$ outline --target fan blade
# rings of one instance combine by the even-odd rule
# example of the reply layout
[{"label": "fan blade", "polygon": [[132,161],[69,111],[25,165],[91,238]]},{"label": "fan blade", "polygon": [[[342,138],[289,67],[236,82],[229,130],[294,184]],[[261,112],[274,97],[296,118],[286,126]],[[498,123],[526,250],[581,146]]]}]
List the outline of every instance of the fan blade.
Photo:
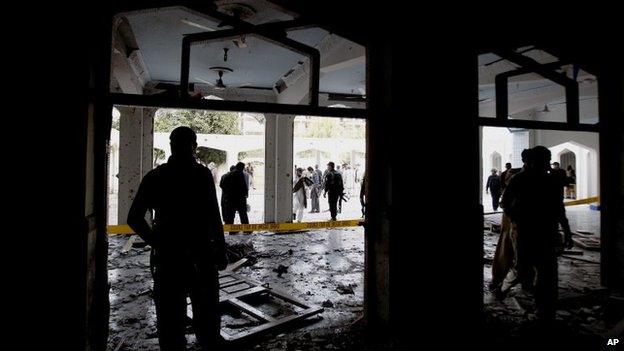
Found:
[{"label": "fan blade", "polygon": [[239,85],[230,86],[228,87],[236,88],[240,88],[249,87],[253,86],[252,83],[246,82],[248,83],[244,83]]},{"label": "fan blade", "polygon": [[213,83],[198,77],[195,77],[195,79],[203,83],[207,84],[211,86],[215,86],[215,84]]}]

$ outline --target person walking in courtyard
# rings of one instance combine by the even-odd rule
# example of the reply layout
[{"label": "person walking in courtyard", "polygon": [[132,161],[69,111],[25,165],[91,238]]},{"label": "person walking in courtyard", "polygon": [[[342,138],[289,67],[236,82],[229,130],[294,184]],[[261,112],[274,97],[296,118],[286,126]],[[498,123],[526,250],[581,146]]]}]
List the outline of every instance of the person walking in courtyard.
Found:
[{"label": "person walking in courtyard", "polygon": [[308,171],[310,175],[312,182],[310,193],[311,203],[311,208],[310,213],[320,213],[320,204],[319,197],[320,199],[321,176],[320,171],[316,172],[312,167],[308,167]]},{"label": "person walking in courtyard", "polygon": [[312,180],[307,177],[303,175],[303,168],[298,168],[293,182],[293,202],[294,218],[297,222],[301,222],[303,218],[303,213],[307,205],[307,199],[306,188],[313,184]]},{"label": "person walking in courtyard", "polygon": [[498,210],[501,193],[501,180],[497,173],[497,169],[492,169],[491,174],[488,178],[486,185],[486,194],[489,193],[491,194],[492,202],[492,207],[494,211]]},{"label": "person walking in courtyard", "polygon": [[335,166],[334,162],[329,162],[327,165],[327,173],[324,180],[324,192],[323,197],[325,198],[329,192],[328,202],[330,210],[331,218],[333,221],[337,220],[338,206],[338,202],[342,195],[344,190],[344,186],[341,174],[335,170]]}]

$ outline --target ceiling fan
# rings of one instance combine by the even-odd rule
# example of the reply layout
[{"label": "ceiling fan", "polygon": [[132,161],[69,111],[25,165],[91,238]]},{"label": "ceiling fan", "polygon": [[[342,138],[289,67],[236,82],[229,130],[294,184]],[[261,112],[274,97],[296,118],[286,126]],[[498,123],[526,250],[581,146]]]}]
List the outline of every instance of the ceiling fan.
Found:
[{"label": "ceiling fan", "polygon": [[200,77],[195,77],[196,80],[214,87],[217,89],[234,88],[240,88],[247,87],[251,85],[251,83],[246,83],[238,85],[226,85],[223,81],[223,75],[226,73],[230,73],[234,70],[227,67],[215,66],[217,67],[210,67],[210,71],[215,71],[218,75],[218,77],[214,83]]}]

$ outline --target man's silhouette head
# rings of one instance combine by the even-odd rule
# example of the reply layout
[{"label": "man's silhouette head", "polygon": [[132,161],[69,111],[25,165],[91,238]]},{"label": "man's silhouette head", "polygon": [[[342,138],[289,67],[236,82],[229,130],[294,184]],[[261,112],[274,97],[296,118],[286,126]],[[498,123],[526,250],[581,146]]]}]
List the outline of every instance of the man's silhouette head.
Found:
[{"label": "man's silhouette head", "polygon": [[505,166],[506,170],[508,170],[512,168],[512,164],[510,163],[506,163]]},{"label": "man's silhouette head", "polygon": [[557,162],[555,162],[551,165],[554,167],[552,168],[556,170],[560,169],[560,164]]},{"label": "man's silhouette head", "polygon": [[529,168],[530,166],[531,152],[533,151],[530,149],[524,149],[521,154],[521,160],[522,158],[523,165],[525,168]]},{"label": "man's silhouette head", "polygon": [[245,164],[242,162],[238,162],[236,165],[236,169],[240,171],[243,171],[245,167]]},{"label": "man's silhouette head", "polygon": [[330,162],[326,165],[328,166],[328,170],[333,171],[335,166],[334,162]]},{"label": "man's silhouette head", "polygon": [[195,154],[197,147],[197,137],[195,132],[190,128],[185,126],[181,126],[173,130],[170,135],[170,141],[171,151],[173,156],[180,156],[187,157],[192,156]]},{"label": "man's silhouette head", "polygon": [[539,172],[547,171],[550,167],[551,153],[546,147],[542,146],[537,146],[532,149],[531,154],[530,163],[532,168]]}]

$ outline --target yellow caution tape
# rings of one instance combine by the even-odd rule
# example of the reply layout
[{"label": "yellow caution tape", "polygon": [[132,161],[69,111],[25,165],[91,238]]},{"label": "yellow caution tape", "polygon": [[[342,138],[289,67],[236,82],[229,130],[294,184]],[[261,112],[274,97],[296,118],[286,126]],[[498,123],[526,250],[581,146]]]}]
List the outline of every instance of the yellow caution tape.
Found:
[{"label": "yellow caution tape", "polygon": [[[355,227],[363,224],[363,219],[356,219],[354,220],[331,221],[321,222],[284,223],[272,223],[250,224],[227,224],[223,226],[225,232],[237,231],[254,232],[262,231],[283,232],[311,229],[347,227]],[[107,229],[108,235],[125,234],[134,234],[134,231],[127,225],[109,225]]]},{"label": "yellow caution tape", "polygon": [[575,200],[564,202],[564,206],[571,206],[575,205],[592,203],[599,202],[599,198],[597,195],[596,197],[592,197],[584,199]]},{"label": "yellow caution tape", "polygon": [[[249,224],[227,224],[223,226],[225,232],[237,232],[241,231],[248,232],[269,231],[276,232],[284,232],[311,229],[347,227],[353,227],[363,225],[363,220],[358,219],[352,220],[333,221],[315,222],[289,223],[271,223]],[[108,235],[127,234],[134,234],[134,231],[127,225],[109,225],[107,229]],[[569,206],[599,202],[599,196],[588,198],[564,202],[564,206]]]},{"label": "yellow caution tape", "polygon": [[124,234],[134,234],[134,231],[127,225],[109,225],[107,228],[107,232],[109,235]]}]

